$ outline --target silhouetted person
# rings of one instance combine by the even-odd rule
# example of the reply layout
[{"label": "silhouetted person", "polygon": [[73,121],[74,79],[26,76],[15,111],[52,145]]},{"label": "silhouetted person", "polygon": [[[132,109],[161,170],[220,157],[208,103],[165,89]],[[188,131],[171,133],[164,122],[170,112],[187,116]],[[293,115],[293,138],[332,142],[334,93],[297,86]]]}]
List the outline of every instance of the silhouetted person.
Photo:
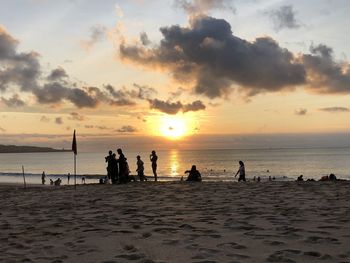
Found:
[{"label": "silhouetted person", "polygon": [[50,185],[53,185],[54,183],[54,182],[51,178],[50,180]]},{"label": "silhouetted person", "polygon": [[82,178],[82,184],[85,184],[86,182],[86,180],[84,176]]},{"label": "silhouetted person", "polygon": [[152,169],[155,179],[156,182],[157,180],[157,164],[158,156],[157,156],[155,151],[153,149],[152,153],[151,151],[150,160],[152,164]]},{"label": "silhouetted person", "polygon": [[298,175],[297,181],[304,181],[303,176],[304,175],[300,175],[299,177]]},{"label": "silhouetted person", "polygon": [[117,150],[117,152],[119,156],[118,160],[119,168],[119,182],[122,183],[126,183],[128,180],[128,169],[127,160],[122,151],[119,147]]},{"label": "silhouetted person", "polygon": [[239,173],[239,177],[238,181],[246,181],[245,176],[245,167],[243,161],[239,161],[239,164],[240,166],[236,174],[235,173],[235,178]]},{"label": "silhouetted person", "polygon": [[194,181],[198,182],[202,181],[201,175],[199,171],[196,169],[196,165],[192,165],[191,170],[189,170],[185,171],[185,175],[187,173],[189,173],[188,178],[187,177],[186,181]]},{"label": "silhouetted person", "polygon": [[259,178],[258,176],[257,181],[260,182],[261,180],[260,176]]},{"label": "silhouetted person", "polygon": [[113,164],[113,157],[112,152],[110,149],[108,156],[105,157],[105,162],[107,162],[107,175],[109,180],[111,180],[112,176]]},{"label": "silhouetted person", "polygon": [[42,183],[42,185],[45,185],[46,179],[45,181],[46,177],[44,170],[41,177]]},{"label": "silhouetted person", "polygon": [[67,178],[67,182],[68,180],[67,184],[69,185],[70,179],[70,173],[68,173]]},{"label": "silhouetted person", "polygon": [[116,154],[114,153],[112,154],[111,163],[111,179],[113,184],[116,184],[118,181],[119,173],[118,164],[118,160],[116,158]]},{"label": "silhouetted person", "polygon": [[142,161],[140,156],[138,154],[137,157],[137,167],[136,172],[137,172],[140,179],[140,181],[147,181],[147,179],[144,174],[144,162]]},{"label": "silhouetted person", "polygon": [[331,181],[335,181],[338,179],[336,177],[332,172],[329,176],[329,180]]}]

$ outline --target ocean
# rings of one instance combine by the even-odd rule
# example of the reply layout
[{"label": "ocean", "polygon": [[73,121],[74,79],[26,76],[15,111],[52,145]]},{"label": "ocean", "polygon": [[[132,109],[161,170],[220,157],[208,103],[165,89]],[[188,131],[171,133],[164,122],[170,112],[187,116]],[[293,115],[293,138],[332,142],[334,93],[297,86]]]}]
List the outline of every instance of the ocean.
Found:
[{"label": "ocean", "polygon": [[[311,178],[318,179],[322,176],[333,173],[339,178],[350,179],[350,148],[310,148],[308,149],[222,149],[212,150],[167,150],[157,151],[158,159],[158,175],[160,181],[179,180],[184,175],[184,171],[189,170],[194,163],[202,175],[204,181],[234,181],[234,175],[238,169],[238,161],[241,160],[245,163],[247,179],[251,179],[255,176],[267,180],[269,176],[274,177],[278,180],[294,180],[302,173],[305,179]],[[67,173],[74,174],[73,154],[69,152],[55,152],[51,153],[30,153],[0,154],[0,183],[23,183],[22,166],[23,164],[27,184],[41,184],[41,173],[45,171],[48,183],[50,178],[54,180],[58,178],[62,179],[63,184],[67,184]],[[97,183],[99,178],[106,175],[106,168],[105,157],[108,153],[94,152],[87,152],[77,154],[77,183],[81,183],[82,176],[86,176],[86,183]],[[136,174],[136,156],[140,155],[145,164],[145,176],[152,176],[151,167],[149,157],[150,152],[124,151],[125,155],[128,159],[129,166],[132,174]],[[69,183],[73,184],[73,177]]]}]

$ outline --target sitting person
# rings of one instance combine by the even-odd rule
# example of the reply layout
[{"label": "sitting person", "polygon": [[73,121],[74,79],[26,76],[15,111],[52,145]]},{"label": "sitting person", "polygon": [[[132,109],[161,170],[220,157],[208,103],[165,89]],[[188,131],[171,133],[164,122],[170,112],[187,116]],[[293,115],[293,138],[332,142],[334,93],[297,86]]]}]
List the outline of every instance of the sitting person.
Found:
[{"label": "sitting person", "polygon": [[337,181],[337,180],[336,176],[332,173],[328,176],[322,176],[320,180],[318,181]]},{"label": "sitting person", "polygon": [[185,171],[185,175],[187,173],[189,173],[188,178],[187,177],[186,181],[195,181],[199,182],[202,181],[201,175],[199,171],[197,170],[195,165],[192,165],[192,166],[191,170],[189,170]]},{"label": "sitting person", "polygon": [[304,175],[300,175],[297,179],[297,181],[304,181],[303,176]]},{"label": "sitting person", "polygon": [[53,185],[54,183],[54,182],[51,178],[50,180],[50,185]]},{"label": "sitting person", "polygon": [[54,185],[56,186],[60,186],[61,182],[61,180],[59,177],[58,179],[54,181]]}]

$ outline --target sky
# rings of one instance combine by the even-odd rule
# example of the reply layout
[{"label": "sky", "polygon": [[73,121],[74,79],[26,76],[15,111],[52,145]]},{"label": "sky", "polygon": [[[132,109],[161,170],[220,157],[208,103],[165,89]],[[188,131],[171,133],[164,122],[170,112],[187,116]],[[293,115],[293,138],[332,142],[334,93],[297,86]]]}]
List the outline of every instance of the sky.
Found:
[{"label": "sky", "polygon": [[114,138],[141,143],[161,141],[175,145],[192,143],[190,147],[201,144],[197,138],[237,137],[258,138],[274,135],[304,135],[308,138],[313,134],[329,136],[333,142],[349,133],[350,55],[348,30],[350,5],[348,0],[312,0],[308,1],[260,0],[77,0],[3,0],[0,12],[0,144],[42,144],[68,148],[73,129],[92,145],[106,144]]}]

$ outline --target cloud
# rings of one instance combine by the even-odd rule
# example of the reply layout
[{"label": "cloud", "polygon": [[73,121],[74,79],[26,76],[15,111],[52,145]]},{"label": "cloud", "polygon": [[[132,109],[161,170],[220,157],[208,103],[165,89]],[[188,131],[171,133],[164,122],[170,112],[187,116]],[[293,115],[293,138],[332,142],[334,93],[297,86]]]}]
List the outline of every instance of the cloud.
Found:
[{"label": "cloud", "polygon": [[[250,42],[233,35],[230,24],[226,20],[205,16],[201,16],[190,20],[190,25],[185,27],[175,25],[168,27],[162,27],[160,30],[163,36],[159,44],[147,48],[143,44],[122,42],[119,46],[119,55],[122,60],[155,70],[161,70],[170,72],[175,81],[191,87],[194,92],[212,98],[226,98],[234,90],[238,91],[248,97],[263,93],[271,92],[292,91],[298,87],[302,87],[317,93],[350,94],[350,66],[348,62],[338,62],[334,59],[332,49],[325,45],[312,46],[309,54],[295,54],[279,45],[275,40],[267,36],[257,38]],[[181,106],[172,105],[173,109]]]},{"label": "cloud", "polygon": [[153,68],[160,68],[171,72],[175,80],[184,83],[194,83],[193,89],[196,93],[205,95],[211,98],[228,96],[233,85],[244,87],[244,92],[251,96],[263,92],[291,89],[295,86],[305,83],[305,70],[302,64],[298,63],[293,54],[286,49],[281,48],[276,41],[268,37],[257,38],[254,42],[249,42],[233,35],[230,24],[224,20],[210,17],[199,17],[192,21],[190,27],[181,27],[177,25],[160,28],[163,38],[158,47],[147,48],[141,45],[129,45],[121,42],[120,49],[120,57],[125,60]]},{"label": "cloud", "polygon": [[184,112],[204,110],[206,108],[204,104],[200,101],[198,100],[188,104],[183,104],[179,101],[175,102],[159,100],[160,99],[152,99],[154,100],[149,100],[150,107],[151,109],[155,109],[162,112],[173,115],[178,113],[180,111]]},{"label": "cloud", "polygon": [[335,60],[333,54],[333,49],[323,44],[315,46],[311,46],[310,49],[311,54],[304,54],[302,57],[302,61],[308,71],[308,78],[309,88],[319,93],[332,94],[350,94],[350,66],[348,62],[338,63]]},{"label": "cloud", "polygon": [[124,126],[120,127],[122,128],[116,130],[117,132],[122,133],[133,133],[137,131],[137,129],[132,126],[128,125]]},{"label": "cloud", "polygon": [[120,18],[123,18],[124,17],[124,13],[121,7],[117,4],[116,3],[114,7],[116,15]]},{"label": "cloud", "polygon": [[303,116],[307,114],[307,109],[303,108],[295,110],[295,114],[299,116]]},{"label": "cloud", "polygon": [[85,119],[86,118],[82,115],[76,112],[73,112],[69,114],[71,115],[69,119],[71,120],[78,121],[84,121]]},{"label": "cloud", "polygon": [[206,15],[209,11],[217,9],[222,10],[229,10],[234,13],[235,13],[235,9],[233,5],[233,1],[231,0],[175,0],[174,2],[176,7],[179,7],[185,10],[188,15],[193,17],[196,16],[202,15]]},{"label": "cloud", "polygon": [[20,98],[18,94],[14,94],[11,98],[7,99],[3,97],[2,96],[1,100],[7,107],[21,107],[25,105],[25,102]]},{"label": "cloud", "polygon": [[60,68],[57,68],[51,71],[51,72],[47,77],[48,80],[51,81],[57,81],[61,80],[65,78],[68,78],[68,76],[66,72],[63,68],[59,67]]},{"label": "cloud", "polygon": [[292,6],[290,5],[283,5],[285,6],[281,6],[277,9],[272,10],[268,12],[267,13],[267,14],[271,19],[274,25],[274,29],[277,31],[284,29],[296,29],[300,28],[300,23],[297,21],[295,13]]},{"label": "cloud", "polygon": [[350,112],[350,109],[345,107],[327,107],[325,108],[321,108],[318,110],[323,111],[333,113]]},{"label": "cloud", "polygon": [[38,85],[37,80],[41,73],[38,58],[39,55],[35,52],[21,53],[17,52],[17,47],[19,42],[10,35],[4,28],[0,26],[0,91],[6,91],[10,84],[14,84],[24,91],[35,89]]},{"label": "cloud", "polygon": [[140,39],[141,43],[145,46],[149,45],[151,43],[146,33],[145,32],[141,32],[143,33],[140,33]]},{"label": "cloud", "polygon": [[170,92],[171,97],[175,98],[179,97],[185,92],[187,91],[183,88],[181,87],[180,87],[178,88],[177,89],[177,90],[173,92]]},{"label": "cloud", "polygon": [[82,40],[80,43],[81,47],[87,51],[90,51],[95,45],[97,43],[103,40],[106,36],[106,27],[105,27],[101,25],[96,25],[90,28],[90,35],[88,39],[86,40]]},{"label": "cloud", "polygon": [[40,119],[41,122],[49,122],[50,120],[51,119],[43,115]]},{"label": "cloud", "polygon": [[55,119],[55,123],[59,125],[62,125],[63,123],[62,117],[56,117]]}]

